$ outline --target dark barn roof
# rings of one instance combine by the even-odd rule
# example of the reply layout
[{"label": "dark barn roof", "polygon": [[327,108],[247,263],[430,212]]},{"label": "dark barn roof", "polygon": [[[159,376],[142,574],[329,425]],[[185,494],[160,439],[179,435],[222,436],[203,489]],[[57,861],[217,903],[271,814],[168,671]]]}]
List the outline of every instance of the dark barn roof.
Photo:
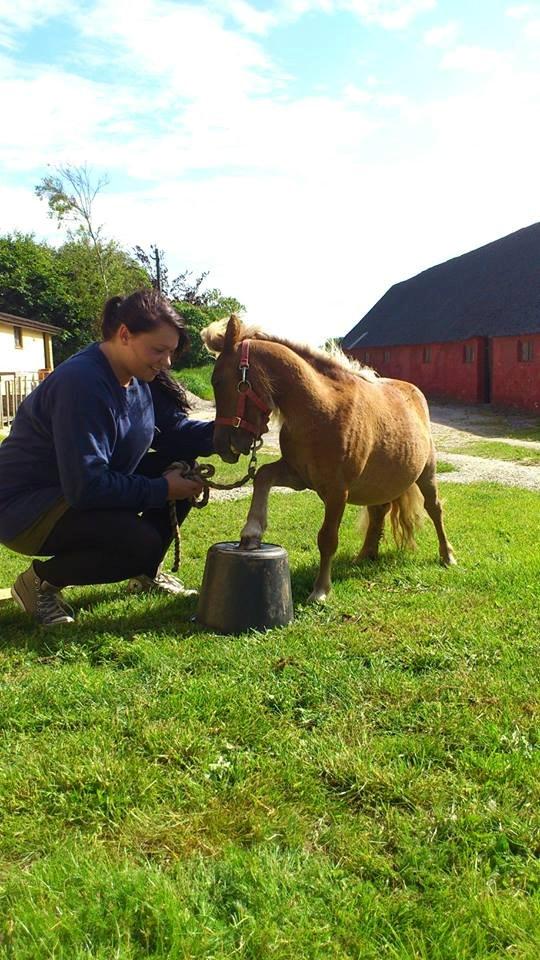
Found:
[{"label": "dark barn roof", "polygon": [[408,280],[394,285],[344,338],[342,345],[345,350],[361,347],[399,345],[465,340],[477,336],[501,336],[540,333],[540,222],[535,224],[429,269]]}]

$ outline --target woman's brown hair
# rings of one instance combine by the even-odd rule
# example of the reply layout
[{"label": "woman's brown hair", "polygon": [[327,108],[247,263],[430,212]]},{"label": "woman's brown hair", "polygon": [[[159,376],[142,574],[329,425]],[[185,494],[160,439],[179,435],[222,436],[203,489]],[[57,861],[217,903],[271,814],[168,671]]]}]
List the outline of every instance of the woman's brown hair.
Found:
[{"label": "woman's brown hair", "polygon": [[[121,325],[125,324],[130,333],[135,334],[150,332],[165,322],[178,333],[177,353],[183,353],[189,345],[189,338],[181,317],[166,297],[153,288],[139,290],[126,297],[116,296],[109,299],[105,304],[102,317],[102,333],[104,341],[111,340]],[[168,395],[175,406],[186,412],[191,408],[183,387],[165,371],[159,371],[154,381],[162,391]]]}]

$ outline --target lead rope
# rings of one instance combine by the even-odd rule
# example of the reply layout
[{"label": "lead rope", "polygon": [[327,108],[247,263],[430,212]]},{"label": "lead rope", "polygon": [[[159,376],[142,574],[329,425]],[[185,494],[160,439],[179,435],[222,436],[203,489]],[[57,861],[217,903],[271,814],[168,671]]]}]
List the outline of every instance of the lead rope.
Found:
[{"label": "lead rope", "polygon": [[[169,467],[178,469],[186,479],[203,482],[203,492],[199,498],[192,498],[190,502],[192,506],[199,509],[205,507],[209,501],[210,489],[223,490],[230,490],[240,488],[249,481],[254,479],[257,469],[257,451],[262,445],[263,440],[254,438],[251,449],[251,455],[246,475],[242,479],[228,483],[221,483],[211,479],[215,473],[215,467],[211,464],[197,464],[193,467],[188,463],[184,461],[173,462]],[[173,574],[178,571],[180,564],[180,534],[177,520],[176,507],[176,501],[172,500],[169,504],[169,512],[174,541],[174,562],[172,568]]]}]

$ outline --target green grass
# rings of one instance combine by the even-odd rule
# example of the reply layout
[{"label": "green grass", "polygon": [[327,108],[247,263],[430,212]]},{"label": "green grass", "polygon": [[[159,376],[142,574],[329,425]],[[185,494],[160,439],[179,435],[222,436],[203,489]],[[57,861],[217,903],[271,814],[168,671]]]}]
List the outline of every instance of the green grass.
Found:
[{"label": "green grass", "polygon": [[444,444],[439,448],[445,453],[460,453],[478,457],[518,462],[524,465],[535,465],[540,464],[540,450],[528,447],[522,447],[500,441],[485,441],[481,440],[456,444]]},{"label": "green grass", "polygon": [[[497,432],[499,436],[503,436],[519,440],[536,441],[540,441],[540,424],[531,424],[527,426],[513,427],[511,419],[506,418],[497,420],[493,418],[490,424],[492,430]],[[535,418],[531,414],[531,420]]]},{"label": "green grass", "polygon": [[213,401],[214,397],[211,382],[211,377],[214,366],[213,362],[203,366],[194,368],[184,368],[178,371],[173,371],[174,375],[183,385],[187,389],[202,399]]},{"label": "green grass", "polygon": [[448,462],[437,459],[437,473],[440,474],[455,472],[457,468],[452,464]]},{"label": "green grass", "polygon": [[[437,564],[434,532],[426,523],[416,555],[402,555],[387,543],[380,563],[357,563],[356,510],[346,511],[334,572],[335,589],[325,607],[305,605],[317,564],[316,535],[323,510],[311,493],[272,497],[268,538],[288,549],[297,619],[286,629],[223,638],[193,624],[193,601],[125,596],[120,585],[71,590],[78,615],[75,627],[49,633],[33,627],[10,602],[0,606],[0,956],[6,960],[175,958],[464,960],[508,957],[535,960],[540,954],[539,686],[540,551],[537,526],[539,495],[496,485],[454,486],[443,487],[448,531],[461,565],[448,571]],[[248,507],[244,499],[193,512],[185,528],[183,579],[199,583],[208,545],[237,538]],[[8,585],[26,561],[0,550],[1,585]]]}]

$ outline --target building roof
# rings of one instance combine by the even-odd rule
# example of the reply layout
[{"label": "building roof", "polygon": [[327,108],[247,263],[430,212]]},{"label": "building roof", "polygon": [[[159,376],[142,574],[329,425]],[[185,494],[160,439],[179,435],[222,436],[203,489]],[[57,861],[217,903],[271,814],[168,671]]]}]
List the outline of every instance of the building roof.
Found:
[{"label": "building roof", "polygon": [[394,285],[344,338],[342,344],[344,350],[362,347],[400,345],[464,340],[477,336],[502,336],[540,333],[540,223],[536,223],[477,249],[431,268],[410,279]]},{"label": "building roof", "polygon": [[62,328],[46,323],[36,321],[2,312],[0,312],[0,323],[3,323],[48,333],[54,335],[62,333]]}]

